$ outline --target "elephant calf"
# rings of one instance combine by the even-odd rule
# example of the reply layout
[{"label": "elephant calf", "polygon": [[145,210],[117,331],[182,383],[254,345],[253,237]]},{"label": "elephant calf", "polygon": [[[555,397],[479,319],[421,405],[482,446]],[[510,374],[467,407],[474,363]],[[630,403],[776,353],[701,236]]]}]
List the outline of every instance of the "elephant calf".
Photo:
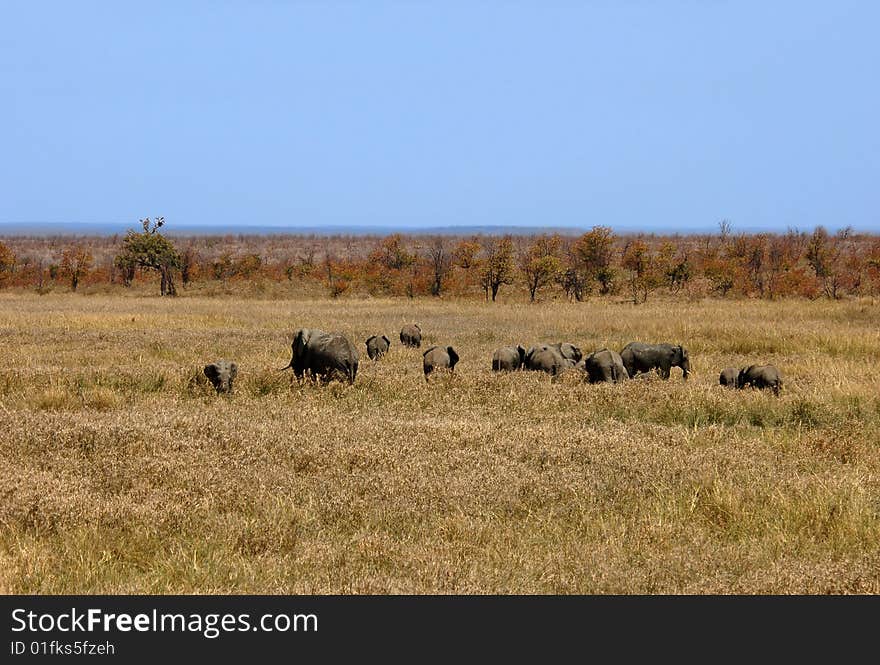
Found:
[{"label": "elephant calf", "polygon": [[514,347],[510,346],[506,347],[502,347],[494,351],[492,361],[492,370],[497,372],[502,371],[515,371],[523,368],[526,353],[526,349],[520,345]]},{"label": "elephant calf", "polygon": [[737,387],[739,371],[735,368],[729,367],[731,368],[726,368],[720,373],[719,380],[719,384],[726,387],[735,388]]},{"label": "elephant calf", "polygon": [[373,335],[365,341],[368,357],[372,360],[377,360],[387,353],[390,347],[390,341],[385,335],[379,336]]},{"label": "elephant calf", "polygon": [[770,388],[774,393],[777,397],[783,385],[783,380],[780,372],[774,365],[752,365],[740,370],[737,380],[737,387],[743,389],[749,386],[761,389]]},{"label": "elephant calf", "polygon": [[456,364],[460,359],[454,348],[450,346],[445,348],[437,346],[432,346],[423,353],[423,368],[426,381],[431,373],[438,370],[447,370],[452,373]]},{"label": "elephant calf", "polygon": [[359,355],[353,343],[341,333],[334,332],[330,333],[314,329],[299,329],[295,335],[291,346],[292,356],[290,363],[284,369],[293,368],[296,377],[301,380],[306,373],[325,382],[336,378],[354,384],[359,362]]},{"label": "elephant calf", "polygon": [[584,366],[589,383],[610,382],[617,383],[629,379],[629,375],[626,369],[620,354],[606,348],[603,348],[591,354],[585,359]]},{"label": "elephant calf", "polygon": [[554,376],[562,373],[566,369],[575,365],[573,360],[564,358],[556,345],[547,345],[545,344],[530,348],[525,357],[525,367],[532,371],[542,371],[550,374]]},{"label": "elephant calf", "polygon": [[630,378],[634,378],[638,373],[647,373],[657,368],[663,379],[669,379],[671,367],[681,367],[683,374],[683,379],[687,379],[690,372],[689,355],[687,350],[680,345],[674,345],[666,343],[654,344],[631,342],[625,346],[620,355]]},{"label": "elephant calf", "polygon": [[407,347],[418,348],[421,346],[422,334],[421,327],[417,324],[408,324],[403,327],[400,332],[400,340],[403,345]]},{"label": "elephant calf", "polygon": [[234,379],[237,375],[237,362],[221,359],[204,367],[203,372],[215,389],[217,393],[228,393],[232,392]]},{"label": "elephant calf", "polygon": [[570,343],[559,343],[549,345],[557,350],[564,359],[573,361],[574,364],[578,363],[583,357],[583,354],[580,348]]}]

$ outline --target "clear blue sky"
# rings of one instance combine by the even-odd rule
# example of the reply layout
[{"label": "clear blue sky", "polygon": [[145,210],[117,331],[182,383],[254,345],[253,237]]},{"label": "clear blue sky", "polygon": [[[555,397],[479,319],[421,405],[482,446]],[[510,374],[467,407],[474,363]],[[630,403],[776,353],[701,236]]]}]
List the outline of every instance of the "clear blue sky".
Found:
[{"label": "clear blue sky", "polygon": [[869,1],[720,1],[440,2],[323,1],[301,2],[3,2],[0,6],[0,222],[136,222],[139,217],[164,215],[169,224],[354,225],[486,225],[610,226],[685,231],[730,219],[735,230],[855,226],[858,230],[880,230],[880,3]]}]

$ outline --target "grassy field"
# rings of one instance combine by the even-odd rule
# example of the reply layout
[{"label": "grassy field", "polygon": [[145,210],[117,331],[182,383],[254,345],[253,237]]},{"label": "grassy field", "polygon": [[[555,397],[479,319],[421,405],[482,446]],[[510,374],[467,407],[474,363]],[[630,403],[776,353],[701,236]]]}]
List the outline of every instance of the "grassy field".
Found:
[{"label": "grassy field", "polygon": [[[0,592],[18,593],[880,593],[880,306],[866,302],[728,301],[511,305],[427,300],[304,301],[193,297],[170,300],[132,295],[32,295],[0,293]],[[491,351],[499,345],[569,340],[589,350],[636,340],[681,342],[690,349],[694,375],[684,384],[677,369],[668,383],[653,377],[617,385],[586,386],[570,373],[557,382],[540,373],[492,374]],[[355,385],[299,386],[278,369],[289,362],[292,332],[301,326],[345,331],[363,353]],[[396,335],[404,322],[420,322],[429,344],[454,345],[462,358],[454,375],[425,384],[419,350],[401,348]],[[787,378],[783,395],[723,389],[716,384],[720,369],[755,362],[775,363]],[[203,364],[220,357],[236,359],[240,368],[234,395],[217,397],[198,376]],[[365,358],[363,339],[382,332],[394,340],[389,356],[376,364]]]}]

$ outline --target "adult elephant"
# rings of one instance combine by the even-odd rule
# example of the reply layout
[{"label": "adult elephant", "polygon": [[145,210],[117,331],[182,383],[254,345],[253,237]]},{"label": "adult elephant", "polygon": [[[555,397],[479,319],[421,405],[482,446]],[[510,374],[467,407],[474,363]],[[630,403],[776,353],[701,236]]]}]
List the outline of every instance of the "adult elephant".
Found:
[{"label": "adult elephant", "polygon": [[520,345],[514,347],[512,346],[502,347],[494,351],[492,361],[492,370],[497,372],[504,371],[515,371],[521,369],[524,363],[526,353],[526,349]]},{"label": "adult elephant", "polygon": [[282,369],[293,368],[295,376],[300,380],[307,373],[312,377],[326,382],[335,379],[353,383],[358,369],[359,355],[353,343],[341,333],[310,329],[300,329],[295,333],[292,345],[292,357],[288,366]]},{"label": "adult elephant", "polygon": [[542,371],[550,374],[556,376],[569,367],[568,359],[564,358],[557,347],[553,345],[540,345],[535,347],[530,348],[525,357],[525,365],[527,369],[534,371]]},{"label": "adult elephant", "polygon": [[401,329],[399,337],[402,344],[407,347],[419,348],[421,346],[422,336],[422,332],[420,326],[417,324],[408,324]]},{"label": "adult elephant", "polygon": [[617,383],[629,379],[629,375],[624,364],[620,354],[606,348],[603,348],[589,355],[584,362],[584,368],[590,383],[609,382]]},{"label": "adult elephant", "polygon": [[374,335],[366,339],[365,343],[368,357],[372,360],[377,360],[387,353],[390,347],[390,340],[384,335],[380,336]]},{"label": "adult elephant", "polygon": [[783,384],[782,376],[779,370],[773,365],[752,365],[742,369],[739,373],[736,384],[738,388],[743,389],[750,386],[761,389],[772,389],[775,395],[778,396]]},{"label": "adult elephant", "polygon": [[731,367],[723,369],[719,376],[719,384],[726,387],[737,388],[739,372],[736,368]]},{"label": "adult elephant", "polygon": [[452,346],[444,347],[432,346],[423,353],[423,369],[426,381],[427,381],[430,374],[438,370],[447,370],[451,373],[459,360],[458,354]]},{"label": "adult elephant", "polygon": [[634,378],[637,374],[650,372],[655,369],[659,370],[661,377],[667,380],[670,376],[671,367],[681,367],[683,374],[683,379],[687,379],[690,372],[689,355],[687,350],[680,345],[674,345],[666,343],[654,344],[649,344],[638,342],[631,342],[622,349],[620,356],[630,378]]}]

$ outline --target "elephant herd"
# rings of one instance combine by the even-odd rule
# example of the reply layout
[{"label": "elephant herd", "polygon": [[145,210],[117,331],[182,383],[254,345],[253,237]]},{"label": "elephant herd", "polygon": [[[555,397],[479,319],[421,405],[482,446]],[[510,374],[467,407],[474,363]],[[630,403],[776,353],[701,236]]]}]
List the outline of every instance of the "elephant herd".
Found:
[{"label": "elephant herd", "polygon": [[620,353],[604,348],[585,356],[580,348],[571,343],[562,342],[553,344],[543,344],[526,349],[520,345],[516,347],[503,347],[495,350],[492,360],[492,369],[497,372],[523,370],[542,371],[556,376],[569,369],[581,370],[590,383],[609,382],[615,383],[657,370],[664,379],[669,379],[671,367],[681,367],[685,379],[690,373],[689,354],[681,345],[665,344],[648,344],[632,342],[622,349]]},{"label": "elephant herd", "polygon": [[[605,347],[585,356],[578,346],[566,341],[552,344],[540,344],[527,349],[521,345],[501,347],[493,352],[491,368],[494,372],[540,371],[556,376],[568,370],[580,371],[589,383],[611,382],[616,383],[655,371],[664,379],[669,379],[672,367],[681,368],[683,379],[687,379],[691,371],[688,351],[683,346],[666,343],[650,344],[632,341],[618,353]],[[301,328],[295,333],[291,347],[292,359],[282,370],[292,369],[297,379],[302,380],[306,375],[322,381],[339,380],[352,384],[355,380],[360,358],[355,346],[343,333]],[[719,382],[722,386],[742,389],[748,387],[770,389],[778,396],[784,380],[774,365],[752,365],[741,369],[727,368],[720,373]],[[423,352],[423,370],[426,382],[435,371],[452,372],[460,357],[452,346],[432,346]],[[231,392],[238,368],[234,361],[220,360],[204,367],[203,372],[218,392]],[[391,342],[385,334],[371,336],[365,340],[367,356],[377,362],[390,350]],[[422,332],[418,324],[408,324],[401,329],[399,339],[404,347],[421,348]]]}]

